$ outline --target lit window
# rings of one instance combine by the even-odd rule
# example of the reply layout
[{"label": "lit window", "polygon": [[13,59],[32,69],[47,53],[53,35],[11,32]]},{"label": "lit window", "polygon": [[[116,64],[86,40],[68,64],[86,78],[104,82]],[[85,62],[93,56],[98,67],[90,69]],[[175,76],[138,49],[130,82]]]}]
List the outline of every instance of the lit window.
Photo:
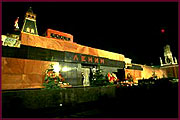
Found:
[{"label": "lit window", "polygon": [[31,29],[31,33],[34,33],[34,29]]},{"label": "lit window", "polygon": [[26,32],[30,32],[30,28],[26,28]]}]

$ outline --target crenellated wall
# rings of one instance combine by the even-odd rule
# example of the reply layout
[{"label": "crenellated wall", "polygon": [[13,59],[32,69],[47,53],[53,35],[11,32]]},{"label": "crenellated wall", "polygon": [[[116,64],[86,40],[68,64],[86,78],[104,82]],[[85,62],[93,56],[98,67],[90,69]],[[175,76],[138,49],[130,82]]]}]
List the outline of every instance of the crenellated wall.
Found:
[{"label": "crenellated wall", "polygon": [[147,79],[151,77],[152,77],[153,72],[155,72],[155,73],[159,79],[160,78],[167,77],[167,74],[165,69],[158,68],[149,66],[142,65],[143,70],[142,73],[142,78]]},{"label": "crenellated wall", "polygon": [[166,71],[167,73],[167,77],[172,78],[178,78],[179,76],[179,65],[176,64],[172,65],[162,66],[161,69]]},{"label": "crenellated wall", "polygon": [[125,69],[125,77],[127,80],[127,74],[129,73],[132,77],[134,82],[138,82],[138,80],[143,79],[148,79],[152,77],[154,71],[156,76],[157,74],[157,78],[161,78],[165,77],[165,78],[169,77],[167,71],[167,69],[154,67],[143,65],[139,65],[137,66],[141,66],[142,70],[134,69]]}]

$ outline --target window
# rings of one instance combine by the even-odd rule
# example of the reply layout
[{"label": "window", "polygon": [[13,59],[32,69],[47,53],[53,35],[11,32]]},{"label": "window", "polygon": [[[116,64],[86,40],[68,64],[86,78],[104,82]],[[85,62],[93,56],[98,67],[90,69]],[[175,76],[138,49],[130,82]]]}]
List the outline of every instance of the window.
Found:
[{"label": "window", "polygon": [[61,39],[64,39],[64,36],[61,36]]},{"label": "window", "polygon": [[61,39],[61,37],[62,36],[58,35],[58,39]]},{"label": "window", "polygon": [[59,38],[59,35],[57,34],[54,36],[57,38]]},{"label": "window", "polygon": [[55,35],[52,33],[51,32],[51,36],[53,39]]},{"label": "window", "polygon": [[34,29],[31,29],[31,33],[34,33]]},{"label": "window", "polygon": [[30,32],[30,28],[26,28],[26,32]]},{"label": "window", "polygon": [[64,36],[64,40],[67,40],[66,36],[65,38]]}]

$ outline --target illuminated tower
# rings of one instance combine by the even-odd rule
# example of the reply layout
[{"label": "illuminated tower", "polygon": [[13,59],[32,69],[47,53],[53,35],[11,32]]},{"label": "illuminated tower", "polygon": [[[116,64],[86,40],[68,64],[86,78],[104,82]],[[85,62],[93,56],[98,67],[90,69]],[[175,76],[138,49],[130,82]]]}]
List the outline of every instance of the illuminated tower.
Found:
[{"label": "illuminated tower", "polygon": [[34,14],[31,7],[30,7],[26,13],[24,23],[22,30],[22,32],[24,32],[32,34],[38,35],[38,33],[36,23],[36,14]]},{"label": "illuminated tower", "polygon": [[164,48],[164,54],[165,60],[165,64],[175,64],[173,58],[172,53],[170,49],[170,45],[166,45]]},{"label": "illuminated tower", "polygon": [[174,56],[174,60],[173,57],[172,53],[170,49],[170,45],[168,43],[167,35],[164,28],[162,28],[161,31],[161,38],[162,38],[164,42],[163,41],[164,45],[164,55],[165,61],[164,65],[163,62],[160,56],[160,62],[161,66],[174,64],[178,64],[177,61],[177,60]]}]

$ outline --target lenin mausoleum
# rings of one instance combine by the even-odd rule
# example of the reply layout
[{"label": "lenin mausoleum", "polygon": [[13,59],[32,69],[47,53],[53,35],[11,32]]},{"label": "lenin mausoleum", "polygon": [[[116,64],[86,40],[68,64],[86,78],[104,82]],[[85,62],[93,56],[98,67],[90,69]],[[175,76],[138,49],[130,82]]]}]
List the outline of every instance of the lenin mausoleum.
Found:
[{"label": "lenin mausoleum", "polygon": [[[126,80],[127,76],[131,75],[134,83],[138,84],[138,80],[145,79],[149,79],[154,72],[158,78],[167,78],[171,77],[178,78],[178,66],[177,59],[173,57],[169,45],[164,46],[164,57],[165,59],[164,64],[160,57],[160,67],[155,67],[144,65],[139,64],[131,63],[132,59],[128,58],[122,54],[111,52],[87,46],[81,45],[73,41],[73,35],[51,29],[47,29],[45,36],[39,36],[36,24],[36,14],[34,14],[31,7],[26,13],[23,26],[20,30],[18,26],[18,21],[15,22],[15,28],[13,32],[2,36],[2,64],[1,68],[2,72],[2,90],[21,89],[37,88],[41,88],[44,81],[45,72],[52,64],[55,71],[59,72],[60,71],[66,82],[73,86],[91,86],[88,75],[99,66],[103,70],[102,74],[106,75],[108,73],[114,73],[120,81]],[[82,82],[82,71],[85,77],[85,82]]]}]

